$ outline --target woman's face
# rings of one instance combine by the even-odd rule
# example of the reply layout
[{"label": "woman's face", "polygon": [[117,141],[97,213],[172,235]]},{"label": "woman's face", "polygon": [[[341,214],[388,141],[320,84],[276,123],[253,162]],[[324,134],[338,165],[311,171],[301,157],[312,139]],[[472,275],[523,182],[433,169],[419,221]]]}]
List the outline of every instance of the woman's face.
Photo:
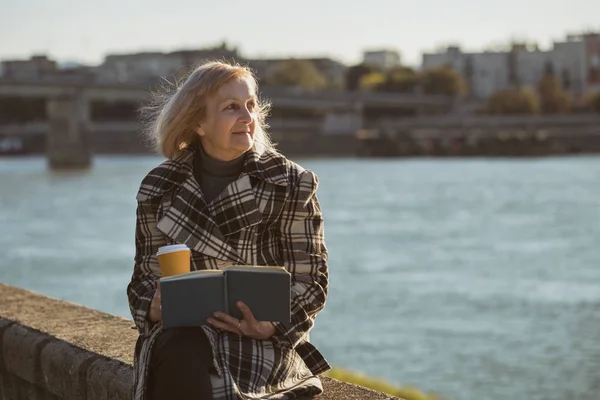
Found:
[{"label": "woman's face", "polygon": [[207,101],[205,118],[200,123],[196,130],[201,140],[205,152],[212,157],[220,160],[227,161],[237,158],[253,147],[256,123],[256,115],[257,101],[253,84],[245,78],[234,78],[222,85],[214,96],[209,97]]}]

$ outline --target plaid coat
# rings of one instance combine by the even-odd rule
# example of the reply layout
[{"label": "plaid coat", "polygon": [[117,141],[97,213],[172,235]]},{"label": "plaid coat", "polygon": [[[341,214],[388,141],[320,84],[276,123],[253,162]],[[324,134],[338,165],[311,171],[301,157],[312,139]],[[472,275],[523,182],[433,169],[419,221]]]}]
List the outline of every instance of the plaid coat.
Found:
[{"label": "plaid coat", "polygon": [[268,151],[261,155],[251,150],[247,155],[242,174],[208,205],[204,200],[198,183],[193,175],[193,161],[197,154],[195,148],[187,148],[179,158],[166,161],[154,169],[143,179],[137,196],[136,249],[134,271],[127,290],[131,313],[140,334],[136,347],[134,362],[134,400],[145,400],[149,362],[154,341],[162,328],[160,324],[152,326],[145,317],[161,274],[155,253],[159,246],[184,242],[191,250],[192,269],[220,269],[228,265],[284,265],[292,276],[292,323],[276,323],[276,333],[270,340],[256,340],[230,333],[208,325],[202,327],[212,347],[217,375],[211,376],[214,400],[259,399],[293,399],[300,396],[322,393],[322,385],[317,375],[331,369],[326,360],[307,339],[317,314],[325,306],[328,284],[327,251],[324,243],[322,214],[316,195],[318,183],[316,175],[275,152]]}]

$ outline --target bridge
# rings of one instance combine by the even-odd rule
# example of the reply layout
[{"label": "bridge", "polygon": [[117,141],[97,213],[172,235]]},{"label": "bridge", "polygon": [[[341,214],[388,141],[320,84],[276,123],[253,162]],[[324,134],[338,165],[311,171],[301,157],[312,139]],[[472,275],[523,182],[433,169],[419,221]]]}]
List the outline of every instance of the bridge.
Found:
[{"label": "bridge", "polygon": [[[122,103],[131,103],[137,106],[150,100],[153,87],[136,84],[104,84],[100,83],[48,80],[29,81],[0,79],[0,98],[45,99],[47,122],[3,127],[3,134],[16,135],[42,131],[47,133],[47,153],[50,166],[56,168],[85,167],[91,165],[92,153],[87,134],[105,130],[109,125],[129,132],[136,130],[134,121],[92,121],[90,117],[91,102]],[[316,130],[320,134],[354,133],[382,116],[410,115],[414,116],[444,113],[454,108],[454,99],[446,96],[338,91],[319,91],[263,86],[259,96],[272,102],[273,109],[283,114],[268,122],[271,126],[282,131],[295,127],[304,132],[308,129]],[[286,116],[285,110],[300,113],[308,111],[320,115],[307,119]]]},{"label": "bridge", "polygon": [[[447,96],[416,94],[405,94],[347,91],[319,91],[290,88],[263,86],[261,90],[261,97],[270,100],[276,107],[284,107],[314,109],[319,108],[329,110],[355,110],[362,107],[408,107],[415,108],[438,107],[446,108],[452,107],[454,102],[453,98]],[[76,95],[84,100],[119,101],[143,102],[149,99],[152,88],[150,85],[128,84],[124,83],[114,84],[95,83],[48,80],[37,80],[33,81],[0,79],[0,97],[17,97],[52,98]]]}]

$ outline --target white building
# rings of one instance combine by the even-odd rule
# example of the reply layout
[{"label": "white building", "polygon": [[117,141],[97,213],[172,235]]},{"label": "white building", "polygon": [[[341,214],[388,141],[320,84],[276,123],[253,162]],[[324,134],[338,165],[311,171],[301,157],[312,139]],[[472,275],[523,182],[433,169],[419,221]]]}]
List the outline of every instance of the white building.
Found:
[{"label": "white building", "polygon": [[600,34],[587,34],[575,36],[569,36],[565,42],[555,42],[552,49],[545,51],[534,48],[528,48],[524,45],[513,45],[511,49],[506,51],[488,51],[477,53],[464,53],[456,46],[449,47],[442,52],[436,53],[423,53],[422,68],[427,69],[445,65],[451,66],[462,75],[468,85],[470,94],[478,98],[485,98],[499,90],[515,87],[534,87],[546,72],[552,71],[565,89],[571,91],[576,97],[582,95],[589,91],[600,90]]},{"label": "white building", "polygon": [[507,57],[501,53],[490,52],[488,53],[476,53],[467,57],[465,65],[466,75],[466,80],[468,87],[472,87],[477,96],[484,98],[490,96],[497,91],[501,89],[509,86],[509,82],[510,76]]},{"label": "white building", "polygon": [[424,70],[446,65],[450,66],[462,75],[468,87],[470,94],[479,98],[485,98],[491,95],[497,91],[507,87],[510,79],[508,53],[498,52],[468,53],[463,53],[457,46],[450,46],[443,53],[423,54],[423,60],[422,67]]},{"label": "white building", "polygon": [[522,87],[535,87],[553,63],[553,56],[552,52],[542,51],[538,49],[529,50],[522,46],[515,46],[512,52],[508,53],[508,57],[514,62],[511,65],[512,79],[509,86]]},{"label": "white building", "polygon": [[378,67],[386,70],[400,65],[401,61],[400,55],[397,51],[389,50],[377,50],[375,51],[367,51],[363,52],[363,64]]},{"label": "white building", "polygon": [[561,77],[562,83],[576,93],[595,92],[600,91],[600,33],[588,33],[580,35],[569,35],[566,41],[554,43],[554,56],[553,61],[556,75]]},{"label": "white building", "polygon": [[568,41],[566,42],[555,42],[553,48],[548,51],[535,50],[531,51],[521,48],[514,48],[513,52],[516,62],[516,83],[520,86],[524,86],[535,87],[544,75],[548,72],[552,72],[566,90],[568,90],[577,95],[581,94],[588,90],[587,79],[587,74],[585,66],[586,54],[584,41]]}]

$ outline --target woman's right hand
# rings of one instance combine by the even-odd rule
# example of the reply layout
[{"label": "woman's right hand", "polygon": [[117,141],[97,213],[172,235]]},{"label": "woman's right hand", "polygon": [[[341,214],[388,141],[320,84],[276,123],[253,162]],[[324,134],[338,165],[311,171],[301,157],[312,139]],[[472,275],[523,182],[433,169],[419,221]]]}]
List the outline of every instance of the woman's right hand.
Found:
[{"label": "woman's right hand", "polygon": [[148,315],[148,319],[152,322],[156,323],[162,320],[161,298],[160,281],[157,285],[157,289],[155,292],[151,302]]}]

